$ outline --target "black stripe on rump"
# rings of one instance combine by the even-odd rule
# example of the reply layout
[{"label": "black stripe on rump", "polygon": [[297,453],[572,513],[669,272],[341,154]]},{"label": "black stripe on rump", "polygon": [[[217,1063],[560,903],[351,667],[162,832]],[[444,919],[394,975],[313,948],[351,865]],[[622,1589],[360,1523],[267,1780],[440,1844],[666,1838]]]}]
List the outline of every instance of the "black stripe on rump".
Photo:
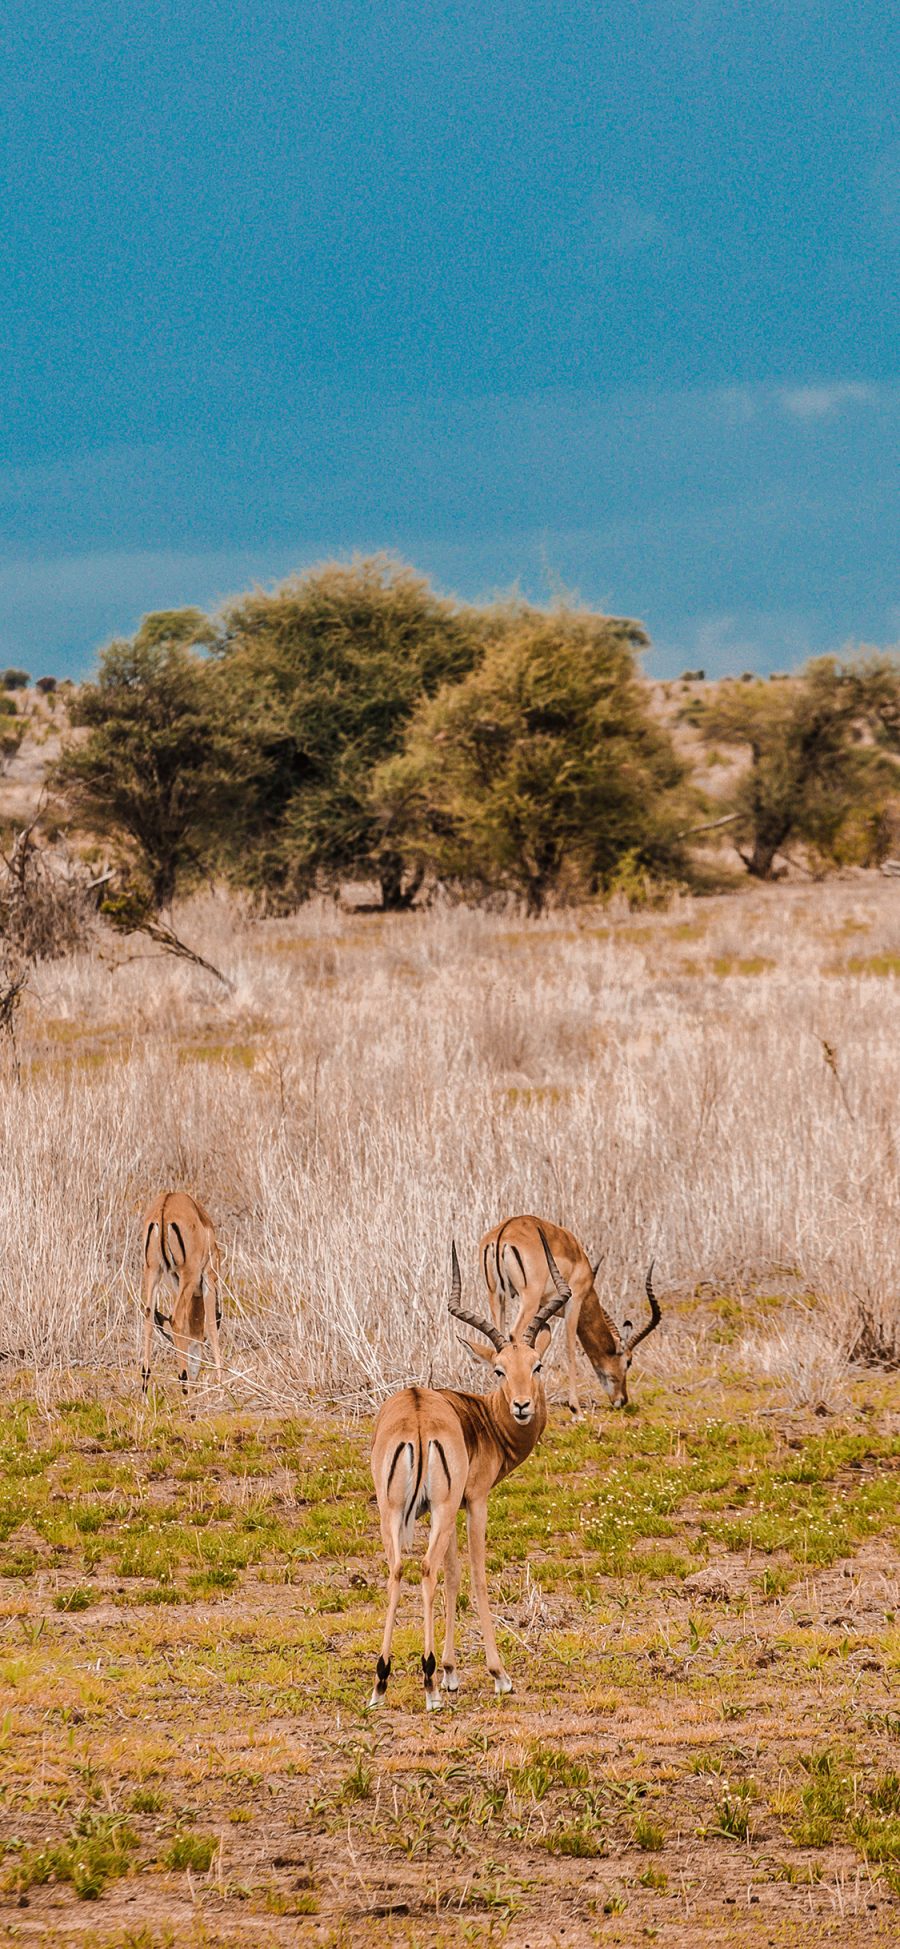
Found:
[{"label": "black stripe on rump", "polygon": [[390,1468],[387,1480],[386,1493],[389,1493],[395,1470],[401,1454],[410,1445],[408,1441],[403,1441],[398,1446],[395,1452]]},{"label": "black stripe on rump", "polygon": [[510,1248],[518,1264],[524,1282],[527,1284],[527,1277],[524,1266],[523,1260],[518,1248],[513,1244]]},{"label": "black stripe on rump", "polygon": [[162,1197],[160,1209],[160,1216],[158,1221],[160,1236],[160,1247],[163,1264],[166,1270],[170,1272],[174,1271],[174,1266],[171,1262],[166,1242],[165,1227],[165,1214],[166,1206],[170,1194],[166,1193]]},{"label": "black stripe on rump", "polygon": [[498,1299],[503,1306],[511,1296],[507,1291],[507,1284],[501,1254],[501,1243],[503,1235],[513,1221],[509,1218],[500,1225],[494,1244]]},{"label": "black stripe on rump", "polygon": [[182,1258],[183,1264],[186,1260],[186,1251],[182,1234],[176,1221],[170,1221],[172,1230],[175,1234],[177,1240],[182,1253]]},{"label": "black stripe on rump", "polygon": [[149,1250],[154,1228],[152,1223],[148,1228],[145,1244],[145,1264],[149,1263]]},{"label": "black stripe on rump", "polygon": [[451,1479],[444,1449],[441,1442],[437,1438],[433,1438],[432,1446],[436,1449],[445,1473],[448,1492],[451,1488]]}]

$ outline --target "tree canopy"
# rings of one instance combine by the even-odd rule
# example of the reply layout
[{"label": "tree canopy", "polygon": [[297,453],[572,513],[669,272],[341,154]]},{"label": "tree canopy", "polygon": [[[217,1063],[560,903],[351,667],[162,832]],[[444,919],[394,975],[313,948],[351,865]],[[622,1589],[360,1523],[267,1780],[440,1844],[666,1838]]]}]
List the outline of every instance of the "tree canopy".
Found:
[{"label": "tree canopy", "polygon": [[877,829],[885,804],[900,783],[893,754],[900,750],[900,665],[890,657],[862,654],[842,659],[826,657],[811,661],[796,676],[777,682],[760,680],[723,682],[696,716],[703,737],[746,747],[750,760],[729,801],[735,810],[734,841],[751,875],[763,879],[771,877],[777,856],[793,841],[803,841],[824,863],[841,863],[855,859],[866,863],[877,848]]},{"label": "tree canopy", "polygon": [[156,910],[169,905],[176,891],[190,882],[221,848],[226,815],[238,815],[246,740],[215,668],[193,647],[208,625],[196,609],[148,615],[133,640],[115,640],[102,654],[96,680],[74,694],[71,720],[87,734],[71,742],[54,769],[53,781],[91,831],[110,840],[121,861]]},{"label": "tree canopy", "polygon": [[418,705],[402,753],[381,767],[372,784],[385,841],[440,877],[470,890],[498,887],[520,894],[532,913],[562,891],[589,893],[610,885],[624,864],[671,876],[682,864],[677,835],[684,770],[665,731],[651,719],[637,678],[636,653],[648,640],[639,624],[560,607],[549,613],[515,605],[494,614],[491,637],[481,661],[463,680]]},{"label": "tree canopy", "polygon": [[233,865],[240,877],[295,898],[347,876],[378,879],[385,906],[403,906],[412,898],[418,881],[404,872],[404,857],[373,810],[370,786],[373,769],[399,747],[418,701],[470,670],[482,648],[475,613],[438,596],[423,577],[390,557],[375,558],[327,564],[288,581],[272,592],[257,590],[228,605],[219,620],[213,644],[226,692],[249,728],[255,756],[245,795],[240,848]]}]

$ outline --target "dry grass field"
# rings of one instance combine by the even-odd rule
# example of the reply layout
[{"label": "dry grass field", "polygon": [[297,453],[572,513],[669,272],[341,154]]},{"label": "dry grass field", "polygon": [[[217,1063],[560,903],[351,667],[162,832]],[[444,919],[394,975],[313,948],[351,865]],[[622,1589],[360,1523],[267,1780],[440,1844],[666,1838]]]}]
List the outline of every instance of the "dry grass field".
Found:
[{"label": "dry grass field", "polygon": [[[3,1050],[0,1221],[0,1926],[9,1940],[147,1949],[169,1944],[698,1944],[895,1943],[900,1935],[900,1568],[898,1113],[900,1086],[900,906],[892,884],[862,877],[829,887],[775,887],[638,916],[601,909],[534,922],[447,909],[386,920],[323,906],[260,925],[212,893],[179,915],[179,930],[231,976],[233,990],[183,964],[107,939],[87,956],[40,966]],[[611,1416],[584,1366],[585,1421],[572,1424],[557,1364],[543,1445],[491,1500],[488,1574],[515,1694],[495,1700],[468,1608],[463,1609],[459,1700],[426,1721],[420,1685],[418,1591],[405,1591],[388,1706],[365,1713],[382,1618],[382,1563],[366,1457],[373,1407],[394,1384],[418,1378],[478,1385],[445,1317],[450,1235],[456,1235],[473,1299],[479,1231],[510,1210],[544,1211],[605,1252],[600,1287],[612,1313],[635,1312],[651,1254],[665,1323],[635,1356],[631,1412]],[[195,1420],[183,1411],[170,1352],[158,1342],[149,1405],[137,1398],[138,1221],[152,1193],[176,1182],[194,1188],[215,1213],[227,1252],[223,1390],[203,1370]]]}]

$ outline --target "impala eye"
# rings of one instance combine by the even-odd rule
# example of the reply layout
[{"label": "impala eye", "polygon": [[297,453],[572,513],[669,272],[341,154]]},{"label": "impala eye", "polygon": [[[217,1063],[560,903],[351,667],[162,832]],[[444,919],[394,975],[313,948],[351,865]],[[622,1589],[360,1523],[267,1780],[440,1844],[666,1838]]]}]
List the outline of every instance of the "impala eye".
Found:
[{"label": "impala eye", "polygon": [[542,1363],[539,1361],[534,1367],[532,1371],[534,1376],[536,1376],[540,1374],[542,1370]]},{"label": "impala eye", "polygon": [[505,1378],[505,1371],[497,1365],[494,1369],[495,1376],[502,1380]]}]

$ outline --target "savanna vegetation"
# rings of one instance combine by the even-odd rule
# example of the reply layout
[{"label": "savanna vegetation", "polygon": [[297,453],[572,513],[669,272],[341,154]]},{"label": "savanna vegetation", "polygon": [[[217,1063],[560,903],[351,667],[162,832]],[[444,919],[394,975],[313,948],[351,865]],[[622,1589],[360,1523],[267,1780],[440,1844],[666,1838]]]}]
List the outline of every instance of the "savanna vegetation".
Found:
[{"label": "savanna vegetation", "polygon": [[[4,692],[18,738],[0,787],[0,1930],[5,1938],[109,1949],[195,1945],[485,1945],[894,1943],[900,1897],[900,1789],[897,1778],[900,1258],[892,1215],[900,1199],[900,931],[893,880],[856,869],[893,851],[896,674],[891,661],[847,656],[776,682],[646,684],[639,625],[566,608],[462,610],[394,564],[321,570],[208,618],[194,611],[152,617],[78,690]],[[389,1705],[364,1713],[383,1616],[383,1559],[366,1460],[373,1409],[393,1386],[415,1380],[480,1387],[446,1313],[451,1235],[475,1303],[479,1232],[514,1209],[568,1222],[602,1261],[598,1289],[613,1318],[637,1317],[650,1256],[664,1323],[636,1353],[627,1414],[610,1415],[584,1362],[585,1421],[568,1416],[561,1348],[549,1363],[550,1422],[538,1452],[491,1497],[488,1580],[513,1696],[495,1700],[463,1588],[459,1700],[425,1721],[417,1592],[404,1591]],[[148,1405],[138,1384],[139,1218],[156,1190],[181,1183],[204,1198],[226,1249],[222,1389],[204,1365],[195,1420],[184,1413],[170,1349],[157,1339]]]}]

